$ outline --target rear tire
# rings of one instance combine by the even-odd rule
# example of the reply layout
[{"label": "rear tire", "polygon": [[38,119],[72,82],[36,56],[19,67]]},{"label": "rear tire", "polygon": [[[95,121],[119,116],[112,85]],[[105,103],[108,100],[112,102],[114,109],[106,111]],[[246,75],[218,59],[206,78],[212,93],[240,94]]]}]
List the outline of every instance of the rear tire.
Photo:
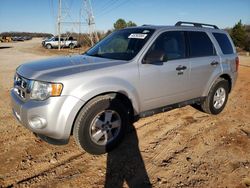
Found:
[{"label": "rear tire", "polygon": [[119,144],[123,137],[129,122],[128,110],[127,109],[120,100],[114,98],[114,99],[107,95],[99,96],[95,98],[86,104],[82,109],[77,117],[74,125],[73,134],[76,141],[79,147],[89,153],[97,155],[106,153],[110,151],[118,144]]},{"label": "rear tire", "polygon": [[229,90],[229,85],[228,81],[222,78],[218,78],[220,79],[217,79],[211,88],[208,95],[205,99],[201,104],[201,107],[204,112],[215,115],[220,113],[224,108],[227,102]]}]

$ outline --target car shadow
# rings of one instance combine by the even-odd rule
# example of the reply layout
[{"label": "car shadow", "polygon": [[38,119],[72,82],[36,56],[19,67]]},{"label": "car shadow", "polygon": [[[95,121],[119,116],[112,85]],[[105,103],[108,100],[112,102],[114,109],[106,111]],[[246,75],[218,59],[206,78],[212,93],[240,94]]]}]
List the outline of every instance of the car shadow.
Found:
[{"label": "car shadow", "polygon": [[152,187],[146,170],[145,165],[138,146],[138,139],[136,131],[133,125],[132,127],[120,145],[110,152],[108,153],[107,158],[107,168],[106,173],[105,188],[114,188],[114,187],[118,188],[122,187],[125,182],[127,183],[128,187],[133,188],[133,187],[138,188],[143,187],[148,188]]}]

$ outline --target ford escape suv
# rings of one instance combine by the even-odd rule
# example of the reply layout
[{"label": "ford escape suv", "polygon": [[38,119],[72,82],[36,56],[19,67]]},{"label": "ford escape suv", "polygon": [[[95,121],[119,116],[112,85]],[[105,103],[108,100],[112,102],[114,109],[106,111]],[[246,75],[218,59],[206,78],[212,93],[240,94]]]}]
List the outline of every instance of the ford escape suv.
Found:
[{"label": "ford escape suv", "polygon": [[226,32],[213,25],[189,22],[179,22],[174,26],[161,26],[145,25],[123,29],[112,33],[82,55],[71,56],[55,58],[24,64],[17,68],[14,80],[14,86],[11,93],[13,113],[21,124],[48,142],[54,141],[59,143],[67,141],[72,134],[81,148],[92,154],[101,154],[111,150],[121,141],[126,129],[135,117],[144,117],[168,110],[173,107],[179,107],[191,104],[199,105],[203,111],[212,114],[218,114],[224,109],[230,92],[235,84],[239,62],[232,40]]}]

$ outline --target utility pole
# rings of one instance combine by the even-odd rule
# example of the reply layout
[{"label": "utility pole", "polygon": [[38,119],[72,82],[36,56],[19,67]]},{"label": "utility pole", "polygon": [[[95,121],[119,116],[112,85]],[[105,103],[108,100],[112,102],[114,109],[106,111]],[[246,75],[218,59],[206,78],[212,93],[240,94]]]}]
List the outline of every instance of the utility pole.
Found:
[{"label": "utility pole", "polygon": [[91,46],[95,45],[94,44],[94,39],[95,37],[95,41],[98,42],[99,40],[99,38],[96,31],[95,30],[95,23],[94,16],[90,0],[84,0],[85,8],[87,14],[87,18],[88,30],[91,43]]},{"label": "utility pole", "polygon": [[[62,40],[61,36],[64,31],[65,33],[65,28],[69,27],[74,28],[78,31],[79,35],[78,40],[80,41],[81,26],[83,25],[87,25],[87,27],[84,27],[87,31],[91,44],[92,47],[96,41],[97,43],[99,40],[98,36],[95,30],[95,23],[94,16],[91,4],[91,0],[78,0],[80,1],[82,5],[80,6],[79,15],[79,20],[78,22],[73,19],[71,9],[72,4],[72,0],[58,0],[58,4],[57,25],[58,45],[58,49],[59,51],[62,47],[61,40]],[[81,18],[85,19],[83,20],[85,21],[81,22]]]},{"label": "utility pole", "polygon": [[57,25],[58,37],[58,50],[62,49],[61,48],[61,12],[62,4],[61,0],[59,0],[58,13]]}]

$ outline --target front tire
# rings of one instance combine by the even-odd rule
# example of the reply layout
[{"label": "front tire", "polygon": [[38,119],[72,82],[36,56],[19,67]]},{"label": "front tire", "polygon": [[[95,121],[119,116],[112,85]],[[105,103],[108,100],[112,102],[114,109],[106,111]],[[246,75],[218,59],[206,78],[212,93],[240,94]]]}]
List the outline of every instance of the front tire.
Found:
[{"label": "front tire", "polygon": [[51,44],[47,44],[46,47],[48,49],[52,49],[52,45]]},{"label": "front tire", "polygon": [[126,130],[125,130],[128,124],[128,112],[126,108],[121,101],[115,98],[113,99],[107,95],[99,96],[95,98],[86,104],[82,109],[76,119],[74,126],[73,134],[76,141],[80,148],[88,152],[89,153],[97,155],[106,153],[113,149],[122,139]]},{"label": "front tire", "polygon": [[75,47],[76,46],[72,43],[68,45],[70,46],[69,47],[70,49],[74,49]]},{"label": "front tire", "polygon": [[209,94],[201,104],[201,107],[204,112],[215,115],[220,113],[224,108],[227,102],[229,90],[229,85],[228,81],[222,78],[218,78],[220,79],[217,79],[210,90]]}]

